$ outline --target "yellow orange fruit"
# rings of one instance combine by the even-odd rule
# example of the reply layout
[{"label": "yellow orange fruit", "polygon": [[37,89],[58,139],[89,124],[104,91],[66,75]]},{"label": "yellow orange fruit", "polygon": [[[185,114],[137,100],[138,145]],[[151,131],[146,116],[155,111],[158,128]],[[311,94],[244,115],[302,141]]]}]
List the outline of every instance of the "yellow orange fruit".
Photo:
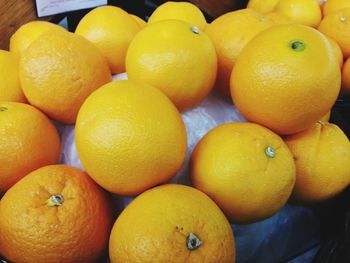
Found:
[{"label": "yellow orange fruit", "polygon": [[0,102],[0,150],[3,154],[0,155],[0,193],[4,193],[8,189],[24,176],[30,172],[40,167],[58,162],[60,154],[60,141],[59,136],[55,127],[46,116],[32,106],[26,104],[11,102]]},{"label": "yellow orange fruit", "polygon": [[52,118],[68,124],[74,123],[80,107],[84,101],[94,90],[111,81],[111,75],[107,63],[96,47],[84,38],[80,36],[65,32],[63,33],[56,32],[55,34],[46,34],[42,36],[37,40],[22,54],[20,62],[20,79],[22,88],[29,102]]},{"label": "yellow orange fruit", "polygon": [[336,41],[342,50],[344,58],[350,57],[350,8],[342,9],[343,10],[336,11],[324,17],[319,26],[319,31]]},{"label": "yellow orange fruit", "polygon": [[157,89],[147,85],[127,80],[113,82],[102,87],[91,95],[83,105],[79,113],[76,125],[76,141],[78,154],[83,166],[91,177],[99,184],[110,192],[126,195],[136,195],[153,186],[165,182],[175,175],[181,167],[185,158],[187,143],[185,126],[178,111],[168,98]]},{"label": "yellow orange fruit", "polygon": [[29,47],[32,42],[33,42],[42,35],[50,31],[54,34],[60,31],[65,31],[64,28],[52,23],[44,21],[33,21],[23,25],[11,36],[10,41],[10,48],[9,46],[10,51],[21,55],[23,51]]},{"label": "yellow orange fruit", "polygon": [[346,92],[346,93],[350,93],[350,58],[348,58],[344,64],[342,71],[342,90]]},{"label": "yellow orange fruit", "polygon": [[338,61],[340,68],[342,68],[344,61],[343,55],[342,51],[340,47],[337,43],[336,41],[331,38],[327,36],[326,36],[332,47],[335,55]]},{"label": "yellow orange fruit", "polygon": [[205,135],[196,146],[191,157],[191,178],[194,186],[212,198],[223,211],[231,223],[252,223],[270,217],[285,205],[293,189],[295,178],[295,165],[291,154],[281,138],[269,130],[259,125],[251,123],[231,123],[218,126]]},{"label": "yellow orange fruit", "polygon": [[292,201],[300,203],[311,203],[323,201],[332,198],[346,188],[350,181],[350,143],[346,136],[337,125],[323,122],[319,122],[305,131],[286,137],[285,141],[294,156],[297,171],[296,182],[292,197]]},{"label": "yellow orange fruit", "polygon": [[128,47],[131,41],[141,28],[136,20],[130,16],[127,12],[118,7],[112,6],[103,6],[94,9],[84,16],[80,21],[76,29],[75,33],[84,37],[96,45],[107,60],[110,69],[113,74],[125,72],[125,58]]},{"label": "yellow orange fruit", "polygon": [[207,35],[196,27],[190,25],[178,20],[165,20],[147,26],[134,38],[129,47],[126,59],[126,69],[129,79],[149,84],[159,89],[167,95],[178,108],[180,110],[186,110],[196,105],[208,95],[214,84],[217,71],[217,59],[215,49],[211,41]]},{"label": "yellow orange fruit", "polygon": [[331,114],[331,111],[330,111],[326,113],[320,120],[324,122],[329,122]]},{"label": "yellow orange fruit", "polygon": [[109,254],[111,263],[123,262],[128,263],[167,262],[180,263],[184,262],[193,263],[235,263],[235,247],[232,230],[227,220],[221,211],[213,201],[203,193],[191,187],[180,185],[163,185],[144,192],[135,199],[131,203],[119,216],[112,229],[109,246]]},{"label": "yellow orange fruit", "polygon": [[135,15],[131,14],[129,14],[139,26],[141,28],[145,27],[147,24],[143,19]]},{"label": "yellow orange fruit", "polygon": [[269,20],[275,25],[292,24],[296,23],[295,22],[286,16],[280,13],[276,12],[272,12],[265,15],[265,17]]},{"label": "yellow orange fruit", "polygon": [[207,25],[206,19],[200,9],[195,5],[189,2],[179,2],[167,1],[161,5],[157,8],[155,10],[149,18],[148,24],[151,24],[160,21],[172,19],[179,20],[186,22],[192,26],[197,26],[200,30],[204,30]]},{"label": "yellow orange fruit", "polygon": [[280,134],[292,134],[304,130],[311,126],[330,110],[337,98],[340,88],[340,69],[331,45],[323,35],[315,29],[301,25],[279,25],[266,30],[254,38],[244,49],[238,58],[232,73],[231,82],[231,94],[234,102],[240,112],[249,120],[263,125]]},{"label": "yellow orange fruit", "polygon": [[101,257],[108,244],[108,239],[112,224],[112,217],[110,203],[102,189],[97,186],[88,175],[76,168],[63,165],[53,165],[44,167],[34,171],[21,180],[5,194],[0,203],[0,251],[5,257],[13,262],[40,263],[53,263],[64,262],[68,263],[87,262],[101,262]]},{"label": "yellow orange fruit", "polygon": [[328,16],[327,15],[342,9],[349,8],[350,8],[350,1],[346,0],[326,0],[323,6],[323,15],[326,16]]},{"label": "yellow orange fruit", "polygon": [[263,16],[263,15],[252,9],[244,9],[242,10],[230,12],[223,15],[214,20],[206,29],[205,33],[207,33],[214,45],[217,53],[218,61],[218,70],[215,88],[225,95],[230,96],[230,76],[236,60],[241,51],[254,36],[273,25],[274,24]]},{"label": "yellow orange fruit", "polygon": [[275,11],[280,13],[288,17],[294,21],[300,24],[313,27],[317,27],[321,20],[322,16],[320,7],[318,3],[314,0],[280,0],[276,6]]},{"label": "yellow orange fruit", "polygon": [[249,1],[247,5],[248,8],[252,8],[263,14],[266,14],[272,12],[279,1],[280,0],[249,0]]},{"label": "yellow orange fruit", "polygon": [[20,86],[19,75],[19,57],[15,54],[4,50],[0,50],[0,101],[24,102],[27,101]]}]

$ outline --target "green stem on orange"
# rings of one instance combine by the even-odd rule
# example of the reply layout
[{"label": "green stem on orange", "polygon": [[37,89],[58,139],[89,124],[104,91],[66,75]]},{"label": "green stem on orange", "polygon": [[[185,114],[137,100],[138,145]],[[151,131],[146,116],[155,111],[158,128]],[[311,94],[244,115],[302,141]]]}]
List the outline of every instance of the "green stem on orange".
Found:
[{"label": "green stem on orange", "polygon": [[270,158],[274,158],[276,156],[276,152],[275,151],[272,147],[269,146],[265,148],[265,152],[266,156]]},{"label": "green stem on orange", "polygon": [[201,246],[202,242],[195,234],[191,233],[189,233],[189,235],[187,237],[187,248],[191,251],[195,250],[199,248]]},{"label": "green stem on orange", "polygon": [[193,33],[198,34],[200,33],[198,32],[200,32],[198,27],[197,26],[193,26],[190,28]]},{"label": "green stem on orange", "polygon": [[346,22],[347,21],[347,17],[342,16],[338,19],[342,22]]},{"label": "green stem on orange", "polygon": [[62,205],[64,201],[64,197],[60,194],[56,194],[54,195],[53,195],[46,201],[47,205],[51,207],[54,206],[58,206]]},{"label": "green stem on orange", "polygon": [[290,43],[290,47],[295,51],[299,52],[303,51],[306,47],[305,43],[301,40],[292,40]]},{"label": "green stem on orange", "polygon": [[0,112],[2,112],[8,110],[8,108],[3,106],[0,106]]}]

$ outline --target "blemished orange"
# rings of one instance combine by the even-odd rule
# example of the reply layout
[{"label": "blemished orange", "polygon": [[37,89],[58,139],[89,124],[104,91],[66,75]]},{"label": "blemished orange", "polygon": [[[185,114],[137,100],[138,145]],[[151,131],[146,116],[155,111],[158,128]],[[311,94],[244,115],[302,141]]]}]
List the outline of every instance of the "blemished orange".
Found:
[{"label": "blemished orange", "polygon": [[66,32],[63,33],[57,32],[54,34],[45,34],[35,41],[30,46],[22,55],[20,61],[20,82],[25,95],[30,103],[48,115],[49,117],[67,124],[71,124],[75,122],[78,111],[85,99],[95,90],[104,84],[111,81],[111,75],[107,63],[96,47],[87,40],[80,36]]},{"label": "blemished orange", "polygon": [[235,246],[233,234],[230,225],[222,212],[212,200],[203,193],[189,186],[170,184],[153,188],[143,193],[131,202],[118,218],[113,227],[110,238],[109,253],[111,263],[121,262],[128,263],[165,262],[180,263],[184,262],[193,263],[235,263]]},{"label": "blemished orange", "polygon": [[350,8],[339,10],[324,17],[319,26],[319,31],[336,41],[342,50],[344,58],[350,57]]},{"label": "blemished orange", "polygon": [[342,71],[342,90],[346,93],[350,93],[350,58],[348,58],[344,64]]},{"label": "blemished orange", "polygon": [[295,24],[297,22],[295,22],[286,16],[280,13],[276,12],[272,12],[265,15],[265,17],[269,20],[275,25],[291,24]]},{"label": "blemished orange", "polygon": [[261,14],[253,9],[244,9],[227,13],[219,17],[207,26],[205,33],[208,34],[214,45],[217,53],[218,61],[218,71],[215,85],[215,89],[228,96],[230,96],[230,76],[236,60],[242,49],[246,46],[249,41],[259,33],[273,25],[274,24]]},{"label": "blemished orange", "polygon": [[3,154],[0,155],[0,193],[4,193],[19,180],[27,174],[32,171],[43,166],[58,163],[60,155],[60,141],[58,133],[55,127],[46,116],[32,106],[26,104],[13,102],[0,102],[0,150]]},{"label": "blemished orange", "polygon": [[318,122],[310,128],[302,132],[286,137],[285,141],[294,156],[297,171],[296,182],[292,195],[291,200],[296,203],[306,204],[324,201],[334,197],[347,187],[350,182],[350,143],[348,139],[341,129],[337,125],[323,122]]},{"label": "blemished orange", "polygon": [[24,102],[28,102],[27,101],[20,86],[19,75],[19,56],[13,53],[4,50],[0,50],[0,101]]},{"label": "blemished orange", "polygon": [[317,27],[320,22],[322,18],[321,8],[318,3],[314,0],[280,0],[276,6],[275,11],[280,13],[288,17],[294,21],[300,24],[313,27]]},{"label": "blemished orange", "polygon": [[247,3],[247,8],[251,8],[254,9],[263,14],[267,14],[271,12],[275,9],[275,7],[279,1],[280,0],[249,0],[248,5]]},{"label": "blemished orange", "polygon": [[189,2],[179,2],[167,1],[161,5],[157,8],[155,10],[151,15],[148,20],[148,24],[151,24],[160,21],[172,19],[179,20],[186,22],[192,26],[197,26],[200,30],[204,30],[207,25],[206,19],[200,9],[195,5]]},{"label": "blemished orange", "polygon": [[61,262],[70,263],[101,262],[101,257],[108,246],[108,240],[113,221],[110,203],[105,192],[93,182],[89,176],[77,168],[64,165],[53,165],[40,168],[27,175],[8,191],[0,201],[0,248],[1,254],[11,261],[21,263],[57,263]]},{"label": "blemished orange", "polygon": [[323,122],[329,122],[331,114],[331,111],[330,111],[326,113],[320,120]]},{"label": "blemished orange", "polygon": [[130,16],[127,12],[118,7],[112,6],[102,6],[94,9],[84,16],[80,21],[76,29],[75,33],[84,37],[96,45],[107,60],[110,69],[113,74],[121,73],[125,71],[125,58],[128,47],[131,41],[141,28],[136,20]]},{"label": "blemished orange", "polygon": [[222,210],[231,223],[237,223],[241,224],[252,223],[270,217],[283,207],[289,198],[295,182],[295,165],[290,151],[278,135],[260,125],[249,123],[237,123],[222,124],[207,133],[196,146],[191,156],[190,169],[191,178],[194,186],[211,197]]},{"label": "blemished orange", "polygon": [[64,31],[66,30],[62,27],[52,23],[44,21],[33,21],[27,23],[23,25],[11,36],[10,41],[10,45],[9,50],[20,55],[23,51],[29,47],[32,42],[33,42],[42,35],[51,31],[53,35],[58,31]]},{"label": "blemished orange", "polygon": [[129,14],[139,26],[141,28],[145,27],[147,24],[143,19],[135,15],[131,14]]},{"label": "blemished orange", "polygon": [[126,63],[126,70],[129,79],[140,82],[146,83],[159,89],[170,98],[179,110],[183,111],[195,106],[205,98],[209,94],[213,87],[217,72],[217,58],[215,48],[208,36],[197,27],[178,20],[164,20],[147,26],[138,33],[131,43],[127,52]]},{"label": "blemished orange", "polygon": [[346,0],[327,0],[323,6],[323,15],[326,16],[328,16],[327,15],[342,9],[349,8],[350,8],[350,1]]},{"label": "blemished orange", "polygon": [[271,129],[279,134],[291,134],[301,131],[310,127],[329,111],[335,102],[340,90],[341,82],[341,77],[339,65],[331,45],[323,35],[313,28],[301,25],[279,25],[266,30],[254,38],[244,49],[238,58],[232,73],[231,82],[231,93],[234,103],[242,115],[249,120],[260,124]]},{"label": "blemished orange", "polygon": [[166,182],[178,172],[185,158],[187,145],[186,129],[179,113],[176,108],[162,92],[155,88],[141,83],[125,80],[110,83],[102,87],[91,95],[83,105],[79,113],[76,125],[76,143],[79,157],[85,170],[97,183],[109,191],[117,194],[128,195],[136,195],[155,185]]},{"label": "blemished orange", "polygon": [[344,61],[343,54],[341,49],[337,42],[331,38],[327,36],[326,37],[332,46],[334,53],[338,61],[340,68],[342,68]]}]

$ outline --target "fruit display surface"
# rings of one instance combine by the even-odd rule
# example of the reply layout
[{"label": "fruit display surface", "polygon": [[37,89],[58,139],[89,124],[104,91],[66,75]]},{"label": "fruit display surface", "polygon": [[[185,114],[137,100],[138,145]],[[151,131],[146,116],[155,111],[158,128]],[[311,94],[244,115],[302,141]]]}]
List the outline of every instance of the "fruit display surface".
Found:
[{"label": "fruit display surface", "polygon": [[[273,259],[278,258],[282,261],[290,260],[300,253],[316,246],[319,242],[319,231],[320,223],[317,209],[312,209],[301,206],[286,205],[285,207],[272,217],[259,222],[246,225],[231,225],[235,235],[237,259],[236,257],[237,262],[264,262],[269,263]],[[187,155],[185,163],[180,171],[171,181],[173,183],[191,185],[188,175],[188,170],[190,154],[197,143],[209,130],[221,124],[231,122],[239,122],[246,121],[231,102],[218,94],[214,93],[208,96],[203,102],[196,107],[183,113],[182,118],[186,126],[188,141]],[[58,127],[62,137],[62,144],[61,161],[66,164],[82,168],[76,149],[74,141],[75,129],[73,125],[63,125],[59,124]],[[114,203],[120,212],[135,198],[126,196],[113,195]],[[127,79],[127,74],[124,73],[113,76],[113,81]],[[271,247],[279,247],[280,249],[271,251]],[[287,241],[284,236],[290,236]]]},{"label": "fruit display surface", "polygon": [[350,190],[350,174],[349,75],[350,71],[349,44],[345,37],[350,31],[350,8],[341,0],[278,0],[251,0],[246,8],[235,10],[210,18],[201,5],[188,2],[167,2],[154,0],[143,3],[148,9],[141,12],[118,1],[78,13],[75,22],[70,17],[59,25],[36,20],[19,27],[10,40],[9,50],[0,50],[0,153],[0,237],[0,262],[11,263],[164,263],[275,263],[346,263],[348,236],[347,226],[350,220],[350,206],[346,204]]}]

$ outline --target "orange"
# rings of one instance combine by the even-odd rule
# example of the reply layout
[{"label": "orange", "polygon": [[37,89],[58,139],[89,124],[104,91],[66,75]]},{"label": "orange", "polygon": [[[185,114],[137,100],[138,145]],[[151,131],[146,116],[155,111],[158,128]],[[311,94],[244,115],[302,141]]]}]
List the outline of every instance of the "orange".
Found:
[{"label": "orange", "polygon": [[22,55],[20,62],[20,80],[24,93],[31,104],[38,108],[52,118],[68,124],[74,123],[80,107],[88,95],[104,84],[111,81],[111,75],[105,60],[94,45],[80,36],[69,33],[60,33],[56,32],[56,34],[46,34],[42,36],[29,47]]},{"label": "orange", "polygon": [[340,47],[337,43],[336,41],[331,38],[327,36],[326,37],[330,43],[333,49],[335,55],[338,61],[340,68],[342,68],[344,62],[343,59],[343,55],[342,51]]},{"label": "orange", "polygon": [[292,134],[303,130],[311,126],[330,110],[337,98],[340,88],[340,69],[331,45],[321,33],[312,28],[301,25],[279,25],[266,30],[258,35],[247,45],[238,58],[231,77],[231,94],[234,102],[239,111],[249,120],[263,125],[280,134]]},{"label": "orange", "polygon": [[320,7],[318,3],[314,0],[280,0],[276,6],[275,11],[276,11],[288,17],[294,21],[300,24],[313,27],[317,27],[321,20],[322,16]]},{"label": "orange", "polygon": [[348,58],[344,64],[342,72],[342,85],[343,91],[347,92],[345,93],[350,93],[350,58]]},{"label": "orange", "polygon": [[269,20],[275,25],[288,24],[294,24],[295,22],[286,16],[280,13],[276,12],[272,12],[265,15],[265,17]]},{"label": "orange", "polygon": [[263,14],[266,14],[272,12],[279,1],[280,0],[249,0],[249,1],[247,5],[248,8],[252,8]]},{"label": "orange", "polygon": [[227,220],[221,211],[211,199],[201,192],[188,186],[170,184],[156,187],[141,194],[122,212],[113,226],[109,246],[109,252],[111,263],[123,262],[128,263],[167,262],[178,263],[186,262],[191,263],[235,263],[235,247],[232,230]]},{"label": "orange", "polygon": [[329,122],[331,114],[331,111],[327,112],[320,120],[320,121],[325,122]]},{"label": "orange", "polygon": [[157,89],[147,85],[128,80],[113,82],[102,87],[91,95],[83,105],[79,113],[76,125],[76,143],[79,157],[83,166],[91,177],[99,184],[110,192],[126,195],[136,195],[153,186],[167,181],[179,171],[185,158],[187,143],[185,126],[178,111],[168,98]]},{"label": "orange", "polygon": [[192,26],[197,26],[200,30],[204,30],[207,25],[206,19],[201,11],[198,7],[193,4],[189,2],[179,2],[167,1],[158,7],[152,14],[149,18],[148,24],[151,24],[160,21],[172,19],[180,20],[188,23]]},{"label": "orange", "polygon": [[20,86],[19,77],[19,57],[15,54],[4,50],[0,50],[0,101],[26,102],[26,99]]},{"label": "orange", "polygon": [[128,46],[136,34],[141,28],[136,20],[131,17],[127,12],[118,7],[112,6],[102,6],[94,9],[84,16],[80,21],[76,29],[75,33],[84,37],[96,45],[107,60],[110,69],[113,74],[125,72],[125,57]]},{"label": "orange", "polygon": [[350,1],[346,0],[327,0],[323,6],[323,15],[326,16],[328,16],[327,15],[342,9],[349,8],[350,8]]},{"label": "orange", "polygon": [[293,189],[295,178],[295,165],[291,154],[281,138],[269,130],[259,125],[251,123],[230,123],[221,125],[208,132],[197,144],[191,156],[191,178],[194,186],[211,197],[222,210],[231,223],[237,223],[241,224],[252,223],[270,217],[283,207],[287,201]]},{"label": "orange", "polygon": [[292,201],[300,203],[311,203],[323,201],[332,198],[346,188],[350,181],[350,143],[346,136],[337,125],[323,122],[319,122],[310,128],[297,134],[286,137],[285,141],[294,156],[297,171],[296,182],[292,197]]},{"label": "orange", "polygon": [[10,51],[21,55],[23,51],[29,47],[32,42],[33,42],[42,35],[48,32],[52,32],[52,34],[61,31],[65,31],[64,28],[52,23],[44,21],[33,21],[23,25],[14,33],[10,39]]},{"label": "orange", "polygon": [[323,33],[329,37],[334,39],[339,45],[343,52],[344,58],[350,57],[350,8],[346,8],[348,9],[343,9],[332,13],[323,18],[320,24],[318,29]]},{"label": "orange", "polygon": [[135,15],[131,14],[129,14],[139,26],[141,28],[145,27],[147,24],[143,19]]},{"label": "orange", "polygon": [[273,25],[274,24],[263,16],[263,15],[252,9],[244,9],[227,13],[219,17],[209,24],[205,32],[206,32],[212,41],[216,49],[218,60],[218,72],[215,87],[218,90],[222,93],[228,96],[230,95],[230,76],[236,60],[241,51],[254,36]]},{"label": "orange", "polygon": [[112,220],[111,208],[106,195],[88,176],[79,169],[63,165],[52,165],[35,170],[20,181],[5,194],[0,203],[0,251],[7,258],[13,262],[24,263],[53,263],[64,262],[68,263],[101,262],[101,257],[107,246]]},{"label": "orange", "polygon": [[209,94],[214,84],[217,71],[217,59],[215,49],[208,36],[196,27],[177,20],[164,20],[147,26],[137,35],[131,43],[128,50],[126,60],[126,69],[129,79],[149,84],[159,89],[167,95],[178,108],[180,110],[185,110],[195,106]]},{"label": "orange", "polygon": [[4,193],[8,189],[24,176],[30,172],[40,167],[58,162],[60,154],[60,140],[56,129],[46,116],[32,106],[26,104],[11,102],[0,102],[0,150],[2,153],[0,156],[0,192]]}]

